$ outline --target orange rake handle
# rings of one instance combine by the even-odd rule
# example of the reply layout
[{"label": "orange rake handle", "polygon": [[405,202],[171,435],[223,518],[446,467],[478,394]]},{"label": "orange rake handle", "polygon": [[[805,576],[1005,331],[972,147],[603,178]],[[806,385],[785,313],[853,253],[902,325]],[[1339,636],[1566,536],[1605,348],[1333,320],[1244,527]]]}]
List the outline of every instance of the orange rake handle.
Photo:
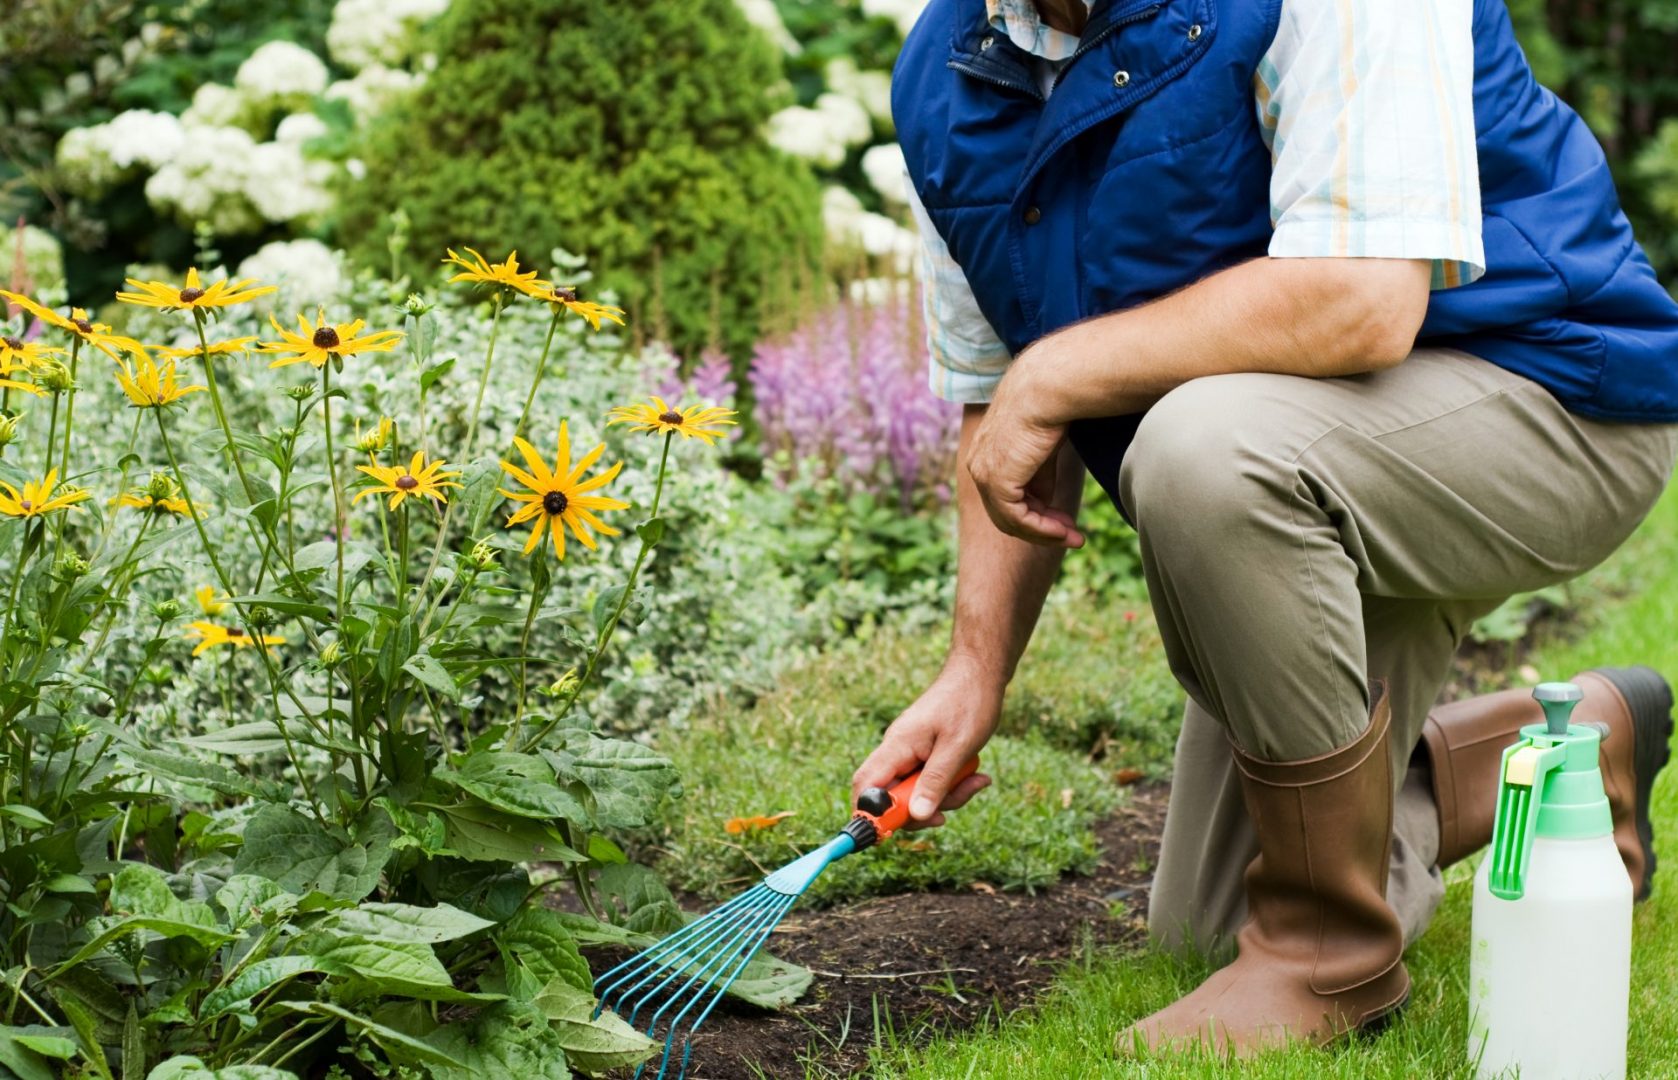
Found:
[{"label": "orange rake handle", "polygon": [[[872,827],[877,841],[884,841],[908,822],[910,815],[909,807],[922,771],[918,770],[897,781],[888,789],[876,787],[865,788],[858,796],[855,811],[856,817],[866,819]],[[981,764],[975,755],[963,764],[952,779],[952,788],[975,773]]]}]

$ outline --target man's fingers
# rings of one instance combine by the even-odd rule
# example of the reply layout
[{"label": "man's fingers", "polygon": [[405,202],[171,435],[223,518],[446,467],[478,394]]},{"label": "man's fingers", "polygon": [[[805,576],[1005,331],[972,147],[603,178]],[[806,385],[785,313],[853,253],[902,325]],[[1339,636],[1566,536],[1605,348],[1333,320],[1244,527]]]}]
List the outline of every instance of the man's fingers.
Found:
[{"label": "man's fingers", "polygon": [[888,731],[887,737],[869,756],[853,775],[851,789],[853,802],[863,789],[869,787],[888,787],[899,778],[913,772],[920,763],[920,759],[907,741],[892,737]]},{"label": "man's fingers", "polygon": [[945,803],[955,785],[953,781],[958,771],[972,754],[975,747],[966,740],[947,736],[935,746],[929,759],[923,767],[910,804],[910,818],[920,822],[928,822]]},{"label": "man's fingers", "polygon": [[975,794],[991,785],[991,777],[982,773],[976,773],[958,784],[947,794],[940,807],[941,811],[961,809]]}]

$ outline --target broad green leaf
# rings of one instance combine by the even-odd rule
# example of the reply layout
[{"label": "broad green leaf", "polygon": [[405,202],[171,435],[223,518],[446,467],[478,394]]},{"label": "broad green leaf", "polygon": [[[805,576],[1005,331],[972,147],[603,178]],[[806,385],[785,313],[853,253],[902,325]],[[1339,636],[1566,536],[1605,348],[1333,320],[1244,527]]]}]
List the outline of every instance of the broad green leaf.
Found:
[{"label": "broad green leaf", "polygon": [[61,1060],[72,1060],[79,1052],[78,1044],[72,1039],[55,1035],[42,1035],[14,1034],[15,1041],[44,1056]]},{"label": "broad green leaf", "polygon": [[598,825],[614,828],[640,828],[650,824],[661,801],[677,786],[679,776],[669,759],[636,742],[585,736],[570,747],[574,755],[568,762],[569,769],[589,790],[595,799],[594,820]]},{"label": "broad green leaf", "polygon": [[597,885],[602,898],[613,910],[614,921],[633,931],[663,935],[684,926],[683,914],[670,893],[656,874],[648,868],[633,864],[615,864],[602,867],[597,878]]},{"label": "broad green leaf", "polygon": [[306,956],[279,956],[256,961],[243,970],[225,985],[213,991],[205,997],[199,1009],[199,1022],[207,1022],[229,1012],[247,1012],[253,997],[299,974],[319,970],[313,958]]},{"label": "broad green leaf", "polygon": [[335,976],[365,981],[384,993],[435,1000],[473,1000],[474,996],[456,989],[449,974],[429,945],[422,942],[401,942],[379,941],[355,937],[341,937],[325,948],[314,950],[314,958],[320,970]]},{"label": "broad green leaf", "polygon": [[431,655],[421,653],[411,656],[402,664],[402,668],[421,683],[451,701],[458,700],[460,696],[460,689],[445,667]]},{"label": "broad green leaf", "polygon": [[315,890],[343,899],[358,900],[369,894],[378,883],[380,873],[389,857],[388,839],[369,845],[343,841],[312,820],[282,805],[268,804],[246,825],[245,842],[233,864],[236,872],[269,878],[290,892],[301,895]]},{"label": "broad green leaf", "polygon": [[480,804],[463,804],[444,808],[448,850],[466,860],[528,863],[549,861],[570,863],[586,861],[585,857],[560,841],[549,826],[526,818],[510,816]]},{"label": "broad green leaf", "polygon": [[326,928],[333,932],[382,941],[435,943],[457,939],[493,927],[494,923],[447,904],[423,907],[392,903],[365,903],[357,907],[337,913]]},{"label": "broad green leaf", "polygon": [[201,1059],[194,1056],[183,1055],[173,1057],[153,1068],[146,1080],[297,1080],[297,1075],[287,1070],[261,1065],[237,1065],[214,1070],[205,1065]]},{"label": "broad green leaf", "polygon": [[99,1021],[95,1011],[73,993],[58,996],[58,1003],[76,1033],[79,1045],[93,1071],[106,1080],[114,1080],[99,1037]]},{"label": "broad green leaf", "polygon": [[122,1070],[122,1080],[140,1080],[144,1074],[147,1058],[145,1031],[139,1013],[137,1000],[130,999],[123,1029],[120,1047]]},{"label": "broad green leaf", "polygon": [[465,1069],[465,1065],[444,1051],[420,1039],[328,1002],[311,1002],[307,1003],[284,1003],[287,1007],[300,1011],[338,1018],[349,1028],[360,1031],[365,1034],[384,1050],[397,1063],[419,1063]]},{"label": "broad green leaf", "polygon": [[230,877],[214,897],[216,903],[227,914],[232,927],[238,928],[259,920],[267,912],[288,913],[296,907],[298,898],[267,878],[249,874],[236,874]]},{"label": "broad green leaf", "polygon": [[760,951],[745,967],[729,988],[729,995],[766,1009],[780,1010],[796,1002],[807,990],[813,979],[810,970]]},{"label": "broad green leaf", "polygon": [[534,1007],[505,1004],[484,1010],[472,1018],[440,1027],[425,1038],[429,1044],[461,1062],[461,1067],[431,1065],[433,1080],[569,1080],[571,1074],[566,1065],[564,1049],[555,1030]]},{"label": "broad green leaf", "polygon": [[221,794],[241,798],[265,798],[270,794],[264,785],[213,762],[204,761],[162,751],[139,748],[128,748],[125,755],[149,777],[208,788]]},{"label": "broad green leaf", "polygon": [[9,804],[0,807],[0,814],[22,824],[30,829],[48,828],[52,827],[52,821],[35,808],[24,804]]},{"label": "broad green leaf", "polygon": [[592,992],[580,989],[562,980],[548,982],[534,1003],[552,1023],[569,1062],[586,1073],[595,1074],[635,1065],[651,1056],[655,1048],[653,1041],[627,1024],[614,1013],[604,1011],[597,1020],[593,1015],[596,1001]]},{"label": "broad green leaf", "polygon": [[661,517],[654,517],[637,524],[636,529],[637,536],[649,547],[655,547],[661,542],[666,530],[666,521]]},{"label": "broad green leaf", "polygon": [[[456,358],[451,357],[429,367],[420,376],[420,387],[422,392],[426,392],[450,371],[456,363]],[[435,330],[429,331],[434,339]]]},{"label": "broad green leaf", "polygon": [[277,725],[272,720],[260,720],[234,725],[212,732],[182,740],[194,748],[213,753],[241,756],[254,756],[286,750],[286,742]]},{"label": "broad green leaf", "polygon": [[579,800],[560,786],[551,765],[536,755],[502,751],[472,753],[456,768],[443,768],[436,771],[436,778],[470,793],[496,808],[515,815],[543,820],[559,818],[579,822],[588,821],[588,813]]},{"label": "broad green leaf", "polygon": [[581,957],[575,941],[554,912],[538,907],[526,907],[505,924],[496,936],[503,949],[514,956],[544,985],[556,979],[585,990],[592,986],[592,977],[586,961]]},{"label": "broad green leaf", "polygon": [[62,894],[92,894],[96,892],[95,886],[87,878],[74,874],[59,874],[48,879],[41,886],[47,891]]},{"label": "broad green leaf", "polygon": [[389,797],[381,796],[373,801],[390,816],[399,833],[392,842],[393,849],[415,848],[428,855],[443,854],[447,848],[448,831],[445,819],[439,814],[429,811],[416,811],[398,803]]},{"label": "broad green leaf", "polygon": [[0,1069],[5,1069],[20,1080],[54,1080],[55,1073],[39,1053],[20,1041],[20,1035],[36,1034],[65,1030],[60,1029],[7,1027],[0,1026]]},{"label": "broad green leaf", "polygon": [[207,947],[215,947],[234,940],[234,936],[220,931],[195,924],[177,922],[166,918],[147,916],[134,916],[116,920],[107,926],[72,956],[53,970],[55,974],[75,967],[102,951],[113,942],[141,931],[150,931],[166,938],[187,938]]}]

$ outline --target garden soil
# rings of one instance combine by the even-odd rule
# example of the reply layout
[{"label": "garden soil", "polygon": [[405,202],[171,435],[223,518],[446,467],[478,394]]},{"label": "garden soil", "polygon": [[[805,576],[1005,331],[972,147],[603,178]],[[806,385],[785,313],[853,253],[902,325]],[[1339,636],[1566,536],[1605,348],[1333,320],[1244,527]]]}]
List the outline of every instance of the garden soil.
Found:
[{"label": "garden soil", "polygon": [[[780,1013],[758,1010],[728,999],[707,1021],[694,1045],[689,1080],[798,1080],[808,1075],[862,1075],[870,1047],[888,1023],[898,1036],[924,1037],[928,1029],[963,1028],[1030,1003],[1054,978],[1057,971],[1087,947],[1138,943],[1143,935],[1147,895],[1163,823],[1167,790],[1164,785],[1141,785],[1123,808],[1096,828],[1103,858],[1092,875],[1070,878],[1035,894],[1004,892],[982,884],[968,891],[903,894],[812,912],[793,911],[769,941],[771,952],[812,969],[817,976],[803,1000]],[[825,1070],[806,1073],[806,1062]]]}]

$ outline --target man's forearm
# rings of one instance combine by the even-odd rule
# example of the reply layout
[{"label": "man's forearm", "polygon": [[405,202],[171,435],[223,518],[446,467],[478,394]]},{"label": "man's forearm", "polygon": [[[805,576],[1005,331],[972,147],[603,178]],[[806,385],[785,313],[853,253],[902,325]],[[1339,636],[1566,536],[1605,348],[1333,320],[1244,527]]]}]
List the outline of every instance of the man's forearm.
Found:
[{"label": "man's forearm", "polygon": [[[969,407],[964,415],[957,471],[957,498],[959,521],[957,592],[949,664],[964,664],[972,676],[986,681],[985,689],[1001,693],[1026,648],[1065,551],[1032,544],[999,532],[985,512],[966,462],[973,436],[984,416],[984,407]],[[1063,447],[1056,464],[1052,502],[1060,509],[1075,514],[1082,492],[1082,465],[1069,447]]]}]

